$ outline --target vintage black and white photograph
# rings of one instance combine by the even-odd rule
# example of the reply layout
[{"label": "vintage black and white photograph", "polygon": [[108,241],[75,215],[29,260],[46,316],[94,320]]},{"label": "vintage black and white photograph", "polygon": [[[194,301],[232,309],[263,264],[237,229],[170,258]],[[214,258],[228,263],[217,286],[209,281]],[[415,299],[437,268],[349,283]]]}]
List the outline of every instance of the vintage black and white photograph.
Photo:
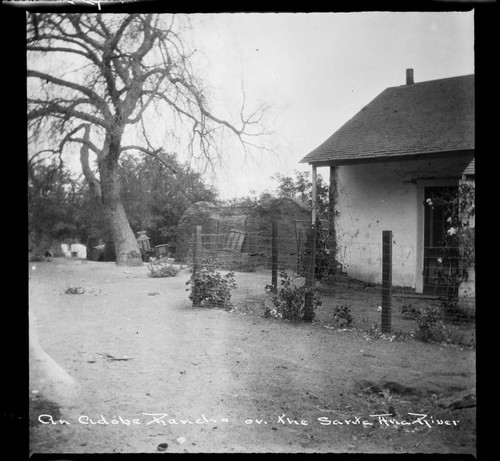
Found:
[{"label": "vintage black and white photograph", "polygon": [[103,1],[83,10],[74,1],[63,9],[25,10],[29,296],[29,454],[212,453],[454,454],[476,456],[475,139],[475,10],[312,12],[217,12],[109,11]]}]

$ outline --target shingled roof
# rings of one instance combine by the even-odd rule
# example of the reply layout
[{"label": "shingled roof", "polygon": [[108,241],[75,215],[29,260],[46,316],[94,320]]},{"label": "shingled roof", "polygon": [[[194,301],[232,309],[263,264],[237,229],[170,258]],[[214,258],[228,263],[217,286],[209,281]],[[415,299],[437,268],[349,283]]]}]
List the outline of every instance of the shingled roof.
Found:
[{"label": "shingled roof", "polygon": [[467,75],[387,88],[340,128],[322,144],[303,158],[300,163],[321,164],[345,164],[362,161],[389,160],[410,156],[473,150],[475,145],[474,138],[474,75]]}]

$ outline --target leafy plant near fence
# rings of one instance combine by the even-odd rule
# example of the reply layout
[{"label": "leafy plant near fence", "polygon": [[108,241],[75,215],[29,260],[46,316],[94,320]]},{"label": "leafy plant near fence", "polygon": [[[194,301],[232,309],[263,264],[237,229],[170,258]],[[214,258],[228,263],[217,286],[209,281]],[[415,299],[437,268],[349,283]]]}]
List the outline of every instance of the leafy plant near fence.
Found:
[{"label": "leafy plant near fence", "polygon": [[320,220],[318,219],[315,226],[314,226],[316,246],[315,265],[315,273],[316,279],[321,280],[326,279],[329,277],[342,273],[344,269],[341,263],[337,259],[335,248],[331,248],[328,230],[323,228]]},{"label": "leafy plant near fence", "polygon": [[409,304],[405,304],[401,306],[401,313],[403,318],[411,319],[415,319],[419,313],[419,309],[415,307],[410,303]]},{"label": "leafy plant near fence", "polygon": [[[320,220],[318,219],[313,227],[315,246],[315,266],[314,270],[316,280],[327,280],[337,274],[343,273],[345,269],[341,263],[337,260],[335,247],[331,249],[331,240],[327,229],[324,228]],[[301,275],[305,275],[309,269],[307,266],[307,259],[304,251],[299,256],[299,262],[298,267]]]},{"label": "leafy plant near fence", "polygon": [[413,337],[413,335],[404,331],[400,331],[394,330],[389,333],[382,333],[379,326],[375,323],[371,323],[369,328],[364,331],[364,335],[366,340],[375,340],[382,339],[387,340],[391,342],[395,341],[402,342],[407,340]]},{"label": "leafy plant near fence", "polygon": [[182,269],[183,268],[175,266],[165,258],[154,261],[155,260],[151,261],[148,265],[148,275],[154,278],[169,277],[173,277],[177,276]]},{"label": "leafy plant near fence", "polygon": [[225,271],[225,274],[221,269],[221,264],[215,259],[204,259],[195,270],[194,268],[190,279],[185,283],[191,287],[186,289],[191,291],[189,298],[193,302],[193,307],[230,307],[231,291],[237,287],[233,271]]},{"label": "leafy plant near fence", "polygon": [[285,271],[280,272],[281,281],[281,285],[276,296],[272,298],[273,305],[277,308],[274,310],[269,310],[269,315],[265,312],[265,316],[273,316],[278,318],[282,318],[293,321],[299,321],[304,318],[305,310],[305,302],[307,294],[312,294],[312,318],[307,319],[311,321],[314,316],[314,310],[321,305],[321,300],[314,289],[304,286],[299,286],[295,285],[293,280]]},{"label": "leafy plant near fence", "polygon": [[434,306],[428,306],[430,307],[423,308],[417,311],[415,318],[417,326],[415,333],[415,337],[426,342],[432,341],[439,342],[443,342],[448,339],[449,333],[445,325],[442,320],[442,315],[438,307]]},{"label": "leafy plant near fence", "polygon": [[352,325],[354,321],[351,313],[350,306],[346,305],[342,305],[340,306],[336,306],[333,311],[333,317],[335,321],[339,327],[348,327]]},{"label": "leafy plant near fence", "polygon": [[427,205],[432,207],[443,206],[447,229],[442,243],[443,247],[438,262],[439,263],[434,275],[435,284],[447,287],[447,294],[441,300],[443,311],[446,318],[455,320],[464,318],[459,308],[458,289],[461,284],[469,279],[469,271],[475,266],[475,237],[474,230],[475,208],[475,189],[473,185],[466,183],[461,183],[456,191],[447,193],[427,199]]}]

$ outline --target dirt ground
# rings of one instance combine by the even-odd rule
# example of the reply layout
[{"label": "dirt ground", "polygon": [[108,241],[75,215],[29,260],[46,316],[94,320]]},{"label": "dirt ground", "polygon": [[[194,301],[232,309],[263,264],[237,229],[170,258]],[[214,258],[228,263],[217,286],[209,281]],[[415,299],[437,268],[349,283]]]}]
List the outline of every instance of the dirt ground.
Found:
[{"label": "dirt ground", "polygon": [[[262,304],[263,289],[269,282],[269,273],[238,273],[233,310],[192,308],[186,290],[187,270],[171,278],[149,278],[147,267],[117,267],[112,263],[56,258],[49,262],[30,262],[29,300],[30,308],[30,453],[230,453],[476,453],[475,349],[423,342],[410,338],[404,342],[369,338],[362,329],[335,329],[328,314],[330,303],[324,303],[313,324],[297,324],[277,319],[265,319],[252,305]],[[379,301],[372,294],[366,293],[370,313]],[[65,293],[68,288],[77,288],[74,295]]]}]

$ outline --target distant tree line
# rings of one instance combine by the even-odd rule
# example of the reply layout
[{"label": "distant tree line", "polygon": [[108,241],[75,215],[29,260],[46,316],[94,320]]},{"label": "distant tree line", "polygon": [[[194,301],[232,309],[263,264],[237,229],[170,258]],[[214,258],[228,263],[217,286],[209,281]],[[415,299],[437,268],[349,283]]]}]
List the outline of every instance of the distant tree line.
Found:
[{"label": "distant tree line", "polygon": [[[121,197],[132,229],[135,233],[145,229],[153,244],[175,242],[175,231],[178,223],[183,214],[191,204],[200,201],[217,201],[218,193],[214,188],[206,185],[200,174],[179,163],[174,154],[162,154],[164,162],[168,162],[172,170],[150,157],[135,158],[130,156],[124,156],[119,167],[119,178],[121,185]],[[41,252],[55,247],[60,243],[78,241],[86,245],[90,242],[105,243],[110,240],[105,222],[86,181],[81,177],[73,178],[65,165],[58,162],[40,163],[28,166],[28,198],[29,250]],[[176,177],[172,172],[173,168],[177,172]]]},{"label": "distant tree line", "polygon": [[[310,209],[312,208],[312,182],[309,172],[304,172],[294,171],[293,176],[285,176],[278,172],[270,178],[277,182],[276,189],[271,191],[267,190],[258,195],[254,192],[247,196],[243,197],[224,201],[226,205],[241,206],[256,206],[268,200],[276,198],[288,198],[294,200]],[[323,219],[328,219],[328,199],[329,189],[322,177],[318,175],[316,185],[318,218]]]},{"label": "distant tree line", "polygon": [[[273,198],[290,198],[311,207],[312,186],[308,172],[294,172],[294,176],[285,176],[279,173],[272,177],[277,183],[276,189],[235,199],[222,201],[216,188],[205,183],[201,174],[190,169],[189,165],[180,163],[174,154],[164,153],[160,162],[149,156],[138,157],[124,156],[119,164],[119,174],[121,198],[132,229],[136,233],[144,229],[154,245],[169,243],[175,248],[177,226],[185,211],[194,203],[204,201],[232,206],[255,206]],[[109,242],[106,224],[87,183],[82,176],[74,178],[64,163],[53,161],[49,162],[29,162],[28,167],[28,196],[29,248],[34,251],[42,252],[49,248],[55,249],[60,243],[80,241],[84,245]],[[320,217],[327,217],[328,188],[319,175],[317,185],[318,209]]]}]

